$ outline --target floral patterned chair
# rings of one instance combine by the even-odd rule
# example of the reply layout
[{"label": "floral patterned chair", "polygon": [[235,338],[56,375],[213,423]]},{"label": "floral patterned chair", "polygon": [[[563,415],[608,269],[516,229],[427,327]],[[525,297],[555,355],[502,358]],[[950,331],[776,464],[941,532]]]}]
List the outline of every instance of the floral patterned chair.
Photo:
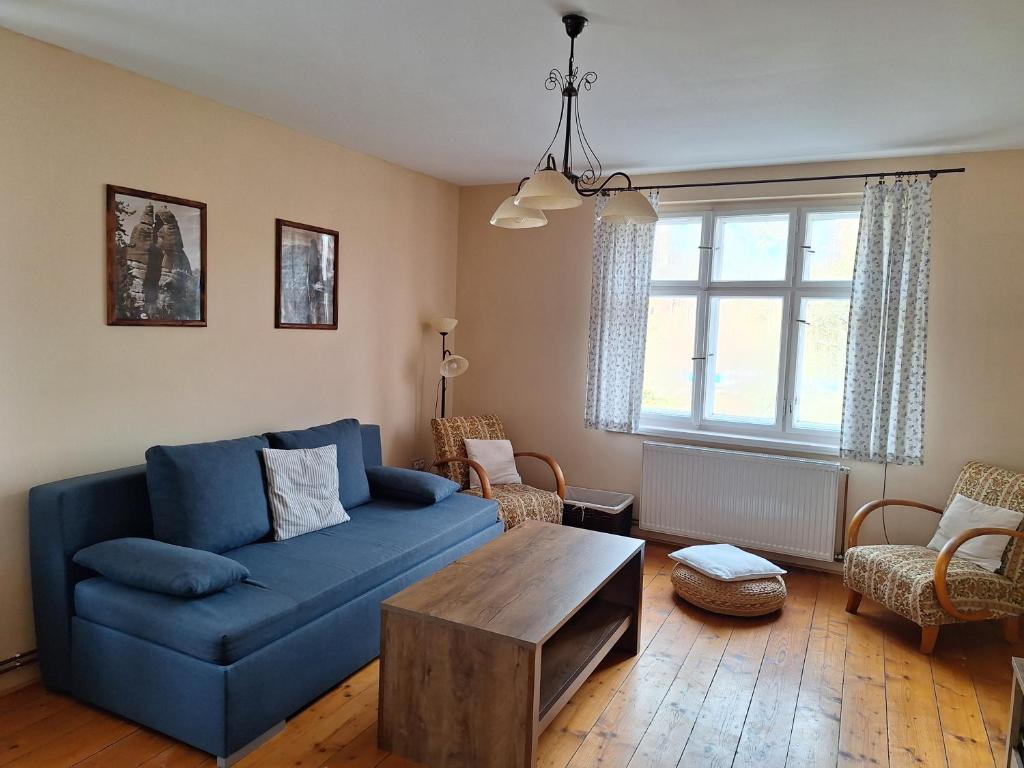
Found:
[{"label": "floral patterned chair", "polygon": [[[565,488],[564,476],[557,462],[549,455],[531,452],[515,452],[513,456],[535,458],[548,463],[554,475],[557,489],[554,493],[522,484],[491,484],[483,468],[476,462],[467,457],[464,439],[508,439],[500,419],[492,414],[475,417],[447,417],[431,421],[436,457],[434,464],[444,476],[459,484],[465,493],[497,500],[500,508],[499,515],[507,530],[528,519],[557,523],[561,523]],[[481,489],[469,489],[469,470],[471,466],[479,474]]]},{"label": "floral patterned chair", "polygon": [[[856,613],[864,595],[921,626],[921,653],[932,653],[942,624],[1001,618],[1006,639],[1012,643],[1018,639],[1020,615],[1024,612],[1024,531],[999,528],[972,528],[954,537],[938,552],[920,546],[902,545],[857,546],[858,534],[865,519],[873,511],[884,506],[916,507],[941,514],[943,510],[927,504],[903,499],[887,499],[870,502],[857,512],[850,524],[844,568],[844,580],[848,590],[847,612]],[[964,466],[950,496],[950,501],[958,494],[986,504],[1024,512],[1024,474],[973,461]],[[969,539],[986,534],[1008,535],[1012,538],[1003,555],[1001,567],[993,574],[970,561],[955,557],[956,550]]]}]

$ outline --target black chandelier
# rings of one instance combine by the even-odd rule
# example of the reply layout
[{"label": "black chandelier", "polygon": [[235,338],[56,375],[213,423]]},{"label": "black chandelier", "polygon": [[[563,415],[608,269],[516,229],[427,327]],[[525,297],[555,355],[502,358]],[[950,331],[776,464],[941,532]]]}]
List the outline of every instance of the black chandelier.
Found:
[{"label": "black chandelier", "polygon": [[[552,138],[536,166],[533,175],[520,180],[516,194],[503,201],[491,218],[491,225],[513,229],[540,227],[548,223],[544,211],[573,208],[582,204],[583,198],[601,194],[617,193],[602,212],[601,220],[612,223],[653,223],[659,218],[648,199],[633,187],[631,178],[623,171],[613,172],[602,180],[603,168],[583,129],[579,111],[580,88],[589,92],[597,79],[597,72],[589,71],[581,76],[574,60],[576,39],[589,21],[584,16],[573,13],[561,17],[570,41],[568,68],[564,74],[556,68],[550,71],[544,86],[549,91],[560,90],[561,98],[559,120]],[[562,160],[559,168],[552,150],[561,137]],[[620,176],[625,186],[609,188],[609,182]],[[574,159],[579,162],[580,172],[574,171]]]}]

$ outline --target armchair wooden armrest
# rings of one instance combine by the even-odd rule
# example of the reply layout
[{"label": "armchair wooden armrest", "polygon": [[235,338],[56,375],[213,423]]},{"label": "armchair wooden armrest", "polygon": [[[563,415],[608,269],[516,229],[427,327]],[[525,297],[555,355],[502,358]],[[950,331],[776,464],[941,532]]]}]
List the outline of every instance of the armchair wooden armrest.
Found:
[{"label": "armchair wooden armrest", "polygon": [[435,468],[450,463],[464,463],[476,471],[480,481],[482,498],[487,499],[494,499],[490,482],[486,472],[482,465],[474,460],[465,457],[451,456],[440,458],[431,465]]},{"label": "armchair wooden armrest", "polygon": [[990,610],[984,609],[976,611],[962,611],[956,607],[949,594],[947,580],[947,573],[950,560],[954,557],[958,548],[970,539],[985,535],[1001,535],[1016,538],[1024,538],[1024,532],[1012,529],[995,527],[971,528],[952,538],[945,544],[940,552],[935,564],[934,581],[937,600],[943,609],[956,619],[963,621],[981,620],[991,618],[993,614]]},{"label": "armchair wooden armrest", "polygon": [[547,454],[535,452],[515,452],[513,457],[529,457],[538,459],[548,464],[554,475],[557,495],[564,501],[566,488],[564,475],[559,465],[553,457]]},{"label": "armchair wooden armrest", "polygon": [[867,503],[855,514],[850,523],[848,531],[847,548],[857,547],[857,541],[861,527],[870,513],[882,507],[889,506],[898,506],[918,508],[928,510],[941,515],[943,510],[937,507],[917,501],[902,499],[881,499]]}]

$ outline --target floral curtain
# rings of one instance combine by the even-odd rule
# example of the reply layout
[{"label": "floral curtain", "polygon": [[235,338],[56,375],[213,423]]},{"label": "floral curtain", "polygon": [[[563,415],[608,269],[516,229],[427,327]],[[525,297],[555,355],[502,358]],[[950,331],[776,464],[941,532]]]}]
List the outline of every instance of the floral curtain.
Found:
[{"label": "floral curtain", "polygon": [[[602,222],[598,218],[610,198],[599,196],[595,205],[593,268],[585,422],[586,428],[633,433],[637,428],[641,405],[649,296],[654,242],[655,224],[611,224]],[[658,197],[656,192],[649,197],[656,209]]]},{"label": "floral curtain", "polygon": [[840,449],[843,458],[880,463],[923,464],[923,443],[928,291],[931,238],[931,179],[909,181],[898,178],[895,183],[874,182],[865,186],[856,256],[850,316]]}]

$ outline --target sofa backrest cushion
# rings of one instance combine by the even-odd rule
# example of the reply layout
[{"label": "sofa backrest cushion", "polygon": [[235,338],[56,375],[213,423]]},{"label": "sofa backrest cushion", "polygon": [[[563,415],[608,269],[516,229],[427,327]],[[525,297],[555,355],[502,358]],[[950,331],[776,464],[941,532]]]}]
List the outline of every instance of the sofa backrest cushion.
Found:
[{"label": "sofa backrest cushion", "polygon": [[147,481],[155,538],[171,544],[219,553],[262,539],[270,532],[269,510],[260,452],[269,445],[265,437],[257,436],[238,439],[177,446],[155,446],[146,451]]},{"label": "sofa backrest cushion", "polygon": [[268,433],[266,437],[271,447],[277,449],[298,449],[317,448],[332,444],[337,446],[339,481],[339,497],[345,509],[352,509],[370,501],[370,492],[365,470],[363,446],[360,425],[357,419],[347,419],[302,430]]}]

